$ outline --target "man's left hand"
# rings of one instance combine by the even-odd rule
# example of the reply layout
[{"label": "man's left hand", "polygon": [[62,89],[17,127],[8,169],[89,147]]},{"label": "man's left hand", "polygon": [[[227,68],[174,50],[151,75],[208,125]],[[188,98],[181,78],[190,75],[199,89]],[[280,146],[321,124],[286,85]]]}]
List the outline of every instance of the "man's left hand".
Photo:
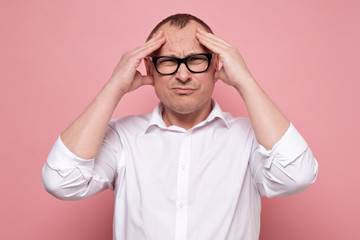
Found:
[{"label": "man's left hand", "polygon": [[238,50],[238,49],[219,37],[211,33],[205,31],[200,28],[197,28],[196,36],[200,43],[217,55],[222,65],[222,67],[216,71],[214,76],[215,80],[220,79],[227,84],[233,86],[239,91],[249,79],[252,79],[252,76],[248,69],[244,60]]}]

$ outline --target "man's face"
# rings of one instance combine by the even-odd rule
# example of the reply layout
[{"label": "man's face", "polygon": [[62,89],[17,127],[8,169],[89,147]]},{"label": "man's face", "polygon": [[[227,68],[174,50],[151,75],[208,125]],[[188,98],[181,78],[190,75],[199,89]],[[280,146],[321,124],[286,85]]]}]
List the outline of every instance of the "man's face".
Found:
[{"label": "man's face", "polygon": [[[146,62],[148,73],[152,75],[154,79],[154,83],[155,91],[158,97],[164,105],[165,110],[173,111],[179,114],[188,114],[196,112],[204,108],[210,107],[211,103],[211,98],[215,83],[214,79],[214,75],[217,65],[217,59],[213,58],[209,68],[206,72],[200,73],[192,73],[186,68],[185,64],[181,64],[177,72],[171,75],[162,75],[157,73],[152,62]],[[171,56],[183,58],[196,53],[210,53],[210,51],[200,44],[195,35],[197,26],[203,29],[201,25],[194,21],[190,21],[184,28],[180,29],[167,23],[159,29],[163,31],[166,38],[166,43],[158,50],[151,55],[154,56]]]}]

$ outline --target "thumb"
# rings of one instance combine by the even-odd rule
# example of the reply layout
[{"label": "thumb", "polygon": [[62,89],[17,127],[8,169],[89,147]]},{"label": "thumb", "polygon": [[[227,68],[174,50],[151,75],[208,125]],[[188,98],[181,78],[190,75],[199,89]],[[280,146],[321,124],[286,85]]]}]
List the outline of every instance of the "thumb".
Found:
[{"label": "thumb", "polygon": [[142,76],[142,85],[154,85],[154,81],[153,77],[149,75],[144,75],[146,76]]}]

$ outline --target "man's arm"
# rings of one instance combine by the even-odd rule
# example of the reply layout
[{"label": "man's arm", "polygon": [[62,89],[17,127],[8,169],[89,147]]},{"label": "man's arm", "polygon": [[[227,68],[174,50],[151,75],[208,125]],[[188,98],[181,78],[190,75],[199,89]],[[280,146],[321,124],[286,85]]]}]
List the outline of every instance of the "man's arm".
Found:
[{"label": "man's arm", "polygon": [[154,51],[161,47],[165,40],[163,33],[159,33],[146,43],[135,49],[124,54],[116,67],[110,79],[96,97],[80,116],[63,132],[61,136],[56,142],[47,159],[47,161],[43,168],[42,175],[43,185],[48,192],[58,198],[66,200],[73,200],[85,198],[95,194],[107,188],[114,188],[114,179],[116,174],[120,175],[124,174],[124,162],[122,162],[121,154],[123,153],[120,138],[113,126],[108,125],[113,112],[121,98],[128,92],[132,91],[145,84],[153,84],[153,79],[149,76],[143,76],[136,70],[142,60]]},{"label": "man's arm", "polygon": [[269,197],[278,196],[286,196],[297,193],[304,190],[315,181],[318,169],[318,165],[306,143],[301,136],[256,82],[248,70],[244,61],[237,49],[217,36],[198,29],[197,36],[201,44],[217,54],[222,64],[221,69],[215,72],[215,79],[220,79],[229,85],[234,86],[242,97],[246,105],[254,131],[257,142],[254,147],[249,163],[258,190],[261,195]]},{"label": "man's arm", "polygon": [[276,106],[257,83],[249,71],[242,57],[236,48],[217,36],[199,29],[198,30],[196,35],[201,44],[202,44],[216,54],[223,66],[215,74],[215,79],[220,79],[227,84],[235,87],[243,99],[250,117],[255,133],[257,141],[268,150],[272,148],[277,141],[281,138],[289,127],[290,123],[289,121]]},{"label": "man's arm", "polygon": [[162,32],[160,32],[143,45],[135,49],[124,54],[121,58],[110,79],[87,108],[61,135],[61,140],[68,149],[77,156],[86,159],[90,159],[97,155],[103,139],[106,128],[117,105],[120,100],[126,93],[134,90],[143,85],[153,85],[153,80],[151,76],[143,76],[137,69],[143,59],[159,48],[166,42]]}]

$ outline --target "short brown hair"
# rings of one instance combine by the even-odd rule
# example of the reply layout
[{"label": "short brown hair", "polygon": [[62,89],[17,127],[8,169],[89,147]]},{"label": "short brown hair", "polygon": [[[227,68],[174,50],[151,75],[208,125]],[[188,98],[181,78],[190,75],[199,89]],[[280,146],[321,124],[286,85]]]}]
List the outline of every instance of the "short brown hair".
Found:
[{"label": "short brown hair", "polygon": [[205,30],[211,33],[213,33],[213,31],[211,29],[205,22],[198,18],[190,14],[179,13],[179,14],[172,15],[166,18],[157,24],[156,26],[151,32],[148,37],[146,41],[147,41],[152,38],[153,35],[160,27],[169,22],[170,24],[170,26],[175,26],[180,28],[180,29],[186,26],[190,20],[193,20],[197,22],[205,28]]}]

